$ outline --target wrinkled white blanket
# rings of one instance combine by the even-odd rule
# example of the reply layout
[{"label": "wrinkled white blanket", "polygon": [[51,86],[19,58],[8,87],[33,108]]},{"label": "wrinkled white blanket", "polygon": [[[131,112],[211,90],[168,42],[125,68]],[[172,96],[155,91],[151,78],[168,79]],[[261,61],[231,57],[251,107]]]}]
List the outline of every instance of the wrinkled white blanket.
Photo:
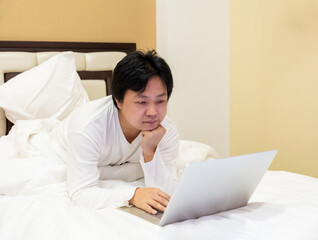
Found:
[{"label": "wrinkled white blanket", "polygon": [[[55,156],[51,155],[51,148],[55,148],[47,134],[43,134],[40,140],[33,141],[32,134],[51,128],[55,123],[51,121],[47,122],[37,124],[22,123],[17,125],[10,135],[0,139],[0,240],[23,239],[23,240],[52,239],[144,239],[267,239],[289,240],[294,239],[318,239],[318,179],[292,173],[271,171],[267,172],[248,205],[242,208],[196,219],[168,225],[163,228],[152,224],[114,208],[107,208],[99,210],[92,210],[74,206],[68,197],[66,186],[66,174],[65,163]],[[203,160],[209,157],[215,157],[216,153],[210,147],[193,142],[181,141],[182,162],[177,163],[180,175],[184,166],[191,161]],[[39,152],[34,148],[34,144],[43,144],[43,151]],[[22,150],[22,155],[18,154],[17,150]]]}]

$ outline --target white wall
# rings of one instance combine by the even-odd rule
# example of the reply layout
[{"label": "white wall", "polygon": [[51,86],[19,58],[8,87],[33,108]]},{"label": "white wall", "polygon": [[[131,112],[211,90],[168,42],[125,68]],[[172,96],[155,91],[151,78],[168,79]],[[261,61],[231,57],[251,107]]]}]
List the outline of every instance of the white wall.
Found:
[{"label": "white wall", "polygon": [[180,132],[182,139],[192,140],[202,142],[213,146],[218,153],[222,156],[229,156],[229,0],[157,0],[157,52],[167,61],[171,68],[174,78],[175,87],[169,105],[168,114],[176,123]]}]

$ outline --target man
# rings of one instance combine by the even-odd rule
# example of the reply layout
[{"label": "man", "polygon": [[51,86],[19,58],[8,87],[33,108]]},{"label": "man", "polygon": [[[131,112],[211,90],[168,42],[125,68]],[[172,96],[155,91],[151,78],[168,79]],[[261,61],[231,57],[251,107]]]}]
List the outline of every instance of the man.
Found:
[{"label": "man", "polygon": [[[167,108],[167,103],[173,89],[173,81],[170,69],[166,62],[153,51],[145,53],[137,51],[127,55],[124,59],[119,62],[114,70],[112,86],[112,95],[89,103],[76,109],[54,132],[64,143],[67,154],[67,174],[69,195],[75,204],[95,208],[100,208],[112,205],[120,206],[130,204],[140,208],[152,214],[156,214],[157,210],[164,211],[177,180],[175,162],[178,156],[179,144],[179,136],[171,120],[166,116]],[[144,176],[144,186],[134,182]]]}]

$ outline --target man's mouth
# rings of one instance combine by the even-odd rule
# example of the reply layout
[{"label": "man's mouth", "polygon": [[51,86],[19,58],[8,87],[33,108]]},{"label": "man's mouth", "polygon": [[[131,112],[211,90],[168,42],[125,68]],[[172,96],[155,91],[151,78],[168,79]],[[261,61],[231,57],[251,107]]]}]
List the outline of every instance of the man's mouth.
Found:
[{"label": "man's mouth", "polygon": [[150,120],[148,121],[143,121],[143,123],[148,124],[154,124],[158,122],[157,120]]}]

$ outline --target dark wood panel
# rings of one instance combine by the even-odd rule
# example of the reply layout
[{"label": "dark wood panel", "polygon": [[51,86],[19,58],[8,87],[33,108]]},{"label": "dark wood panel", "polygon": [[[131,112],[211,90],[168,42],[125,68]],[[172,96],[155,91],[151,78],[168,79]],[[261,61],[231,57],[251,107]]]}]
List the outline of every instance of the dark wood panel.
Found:
[{"label": "dark wood panel", "polygon": [[0,51],[21,51],[32,52],[55,51],[66,51],[89,52],[112,51],[119,51],[128,53],[136,50],[136,43],[111,43],[89,42],[52,42],[30,41],[0,41]]},{"label": "dark wood panel", "polygon": [[101,80],[105,80],[106,92],[107,95],[111,95],[112,93],[111,89],[112,75],[112,71],[79,71],[78,73],[81,79],[84,80],[91,80],[89,79],[97,80],[95,79]]}]

